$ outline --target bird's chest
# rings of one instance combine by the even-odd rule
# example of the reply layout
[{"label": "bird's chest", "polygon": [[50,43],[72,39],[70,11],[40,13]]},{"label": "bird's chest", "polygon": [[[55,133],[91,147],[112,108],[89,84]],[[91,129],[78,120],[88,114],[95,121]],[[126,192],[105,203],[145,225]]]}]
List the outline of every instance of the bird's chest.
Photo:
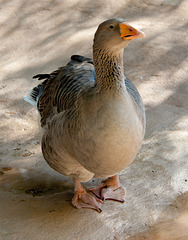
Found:
[{"label": "bird's chest", "polygon": [[85,121],[83,121],[82,131],[78,135],[78,140],[75,147],[79,149],[77,157],[79,160],[79,162],[89,170],[99,175],[100,176],[112,174],[121,170],[130,164],[134,158],[137,152],[140,147],[143,136],[141,123],[139,117],[135,111],[135,107],[131,99],[124,100],[118,101],[120,99],[111,101],[110,100],[103,104],[98,103],[98,105],[94,104],[90,106],[90,110],[86,113],[85,117]]},{"label": "bird's chest", "polygon": [[102,149],[108,149],[106,153],[117,150],[122,149],[129,145],[134,141],[136,141],[137,136],[141,134],[139,132],[141,129],[141,127],[139,119],[135,111],[135,109],[132,103],[127,106],[127,103],[124,101],[121,102],[110,102],[106,105],[100,107],[95,115],[94,113],[93,116],[87,119],[84,130],[85,130],[84,135],[85,136],[83,140],[86,144],[90,139],[96,144],[99,149],[100,145]]}]

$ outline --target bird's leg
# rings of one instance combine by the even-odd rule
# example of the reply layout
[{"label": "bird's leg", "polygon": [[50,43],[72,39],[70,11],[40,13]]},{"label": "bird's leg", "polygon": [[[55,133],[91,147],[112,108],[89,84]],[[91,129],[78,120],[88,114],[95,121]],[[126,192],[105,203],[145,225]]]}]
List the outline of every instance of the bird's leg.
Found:
[{"label": "bird's leg", "polygon": [[76,178],[75,181],[74,196],[72,200],[72,205],[75,207],[79,209],[82,208],[88,208],[93,209],[99,212],[102,212],[101,207],[101,206],[103,202],[102,200],[98,199],[90,194],[86,192],[86,191],[81,184]]},{"label": "bird's leg", "polygon": [[90,191],[92,192],[98,197],[103,200],[113,200],[118,201],[123,203],[125,200],[126,192],[124,187],[119,183],[119,179],[118,175],[116,175],[111,177],[110,177],[102,181],[102,184],[98,186],[91,188]]}]

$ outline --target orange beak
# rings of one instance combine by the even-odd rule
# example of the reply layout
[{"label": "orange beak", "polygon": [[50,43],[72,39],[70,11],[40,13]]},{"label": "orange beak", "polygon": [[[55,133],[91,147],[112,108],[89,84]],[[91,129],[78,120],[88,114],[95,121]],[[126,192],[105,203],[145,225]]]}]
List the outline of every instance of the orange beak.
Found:
[{"label": "orange beak", "polygon": [[131,40],[137,38],[144,38],[145,36],[144,32],[138,30],[134,28],[128,24],[124,22],[120,24],[120,29],[121,37],[125,40]]}]

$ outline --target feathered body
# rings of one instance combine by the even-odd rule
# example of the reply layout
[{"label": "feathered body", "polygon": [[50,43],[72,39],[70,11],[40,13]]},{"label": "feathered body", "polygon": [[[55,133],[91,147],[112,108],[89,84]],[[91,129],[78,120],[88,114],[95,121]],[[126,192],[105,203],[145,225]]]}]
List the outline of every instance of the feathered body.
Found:
[{"label": "feathered body", "polygon": [[[105,87],[96,86],[96,78],[94,66],[92,60],[78,55],[73,55],[71,61],[64,67],[60,68],[48,75],[47,74],[34,76],[41,79],[46,78],[44,82],[33,89],[34,94],[41,92],[37,89],[43,89],[37,105],[41,119],[41,125],[45,130],[42,139],[42,149],[44,157],[50,166],[59,172],[67,176],[77,178],[81,181],[87,181],[94,177],[101,178],[113,175],[128,166],[134,159],[141,145],[145,129],[145,114],[142,100],[136,88],[127,78],[123,76],[124,81],[114,82],[115,86],[107,82]],[[108,63],[104,66],[108,69]]]},{"label": "feathered body", "polygon": [[[101,24],[98,29],[94,37],[93,54],[93,60],[77,55],[73,55],[70,62],[65,66],[58,69],[50,74],[40,74],[33,77],[45,81],[31,90],[25,100],[37,107],[40,115],[41,128],[43,128],[42,145],[42,150],[44,158],[51,167],[57,171],[67,176],[72,177],[75,181],[75,195],[72,201],[73,205],[77,207],[89,207],[101,212],[98,201],[88,195],[78,181],[84,182],[89,180],[94,177],[98,178],[111,177],[105,182],[116,191],[112,198],[123,200],[125,196],[125,190],[119,185],[116,174],[131,164],[141,146],[145,131],[145,112],[142,100],[135,86],[124,76],[123,61],[123,49],[133,38],[145,36],[142,32],[133,28],[121,19],[111,19]],[[109,193],[105,193],[108,198],[111,191],[109,188]],[[82,198],[82,202],[78,199]]]}]

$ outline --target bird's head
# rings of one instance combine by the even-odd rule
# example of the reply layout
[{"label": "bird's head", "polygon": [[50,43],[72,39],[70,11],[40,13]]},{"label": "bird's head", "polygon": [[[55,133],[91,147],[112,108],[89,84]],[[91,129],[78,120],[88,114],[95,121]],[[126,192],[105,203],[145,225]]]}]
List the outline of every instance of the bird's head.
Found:
[{"label": "bird's head", "polygon": [[130,41],[136,38],[142,38],[146,36],[143,32],[136,29],[127,23],[126,22],[125,20],[121,19],[110,19],[100,24],[95,34],[94,41],[94,45],[96,46],[100,46],[103,48],[111,49],[120,50],[126,47]]}]

